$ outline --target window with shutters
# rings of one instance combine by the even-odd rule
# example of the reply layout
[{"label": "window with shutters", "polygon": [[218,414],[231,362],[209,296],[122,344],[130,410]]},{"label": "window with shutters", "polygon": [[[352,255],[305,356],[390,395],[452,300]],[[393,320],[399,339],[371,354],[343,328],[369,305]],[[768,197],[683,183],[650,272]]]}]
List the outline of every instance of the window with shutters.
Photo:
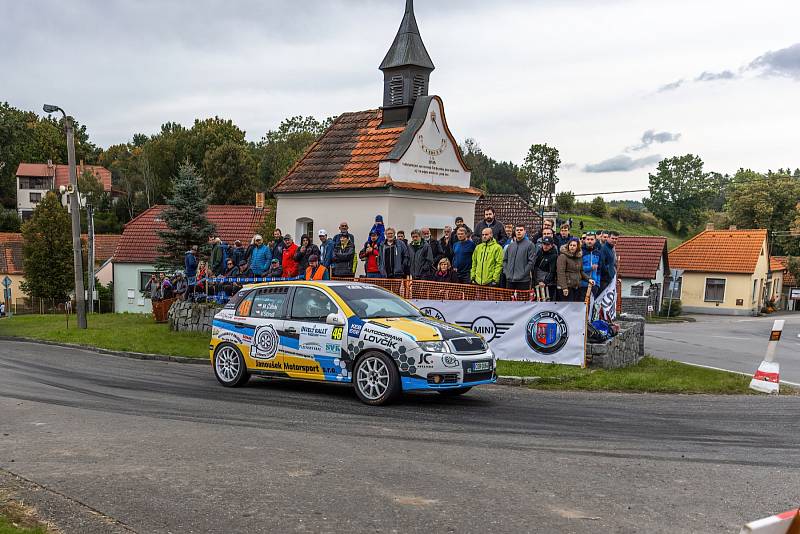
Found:
[{"label": "window with shutters", "polygon": [[395,75],[390,79],[390,83],[389,92],[390,92],[389,99],[391,105],[403,105],[403,94],[404,84],[403,79],[401,75]]},{"label": "window with shutters", "polygon": [[412,92],[412,102],[415,101],[419,97],[425,95],[425,80],[424,76],[420,75],[415,75],[413,79]]},{"label": "window with shutters", "polygon": [[724,302],[726,280],[721,278],[706,278],[705,295],[704,300],[707,302]]}]

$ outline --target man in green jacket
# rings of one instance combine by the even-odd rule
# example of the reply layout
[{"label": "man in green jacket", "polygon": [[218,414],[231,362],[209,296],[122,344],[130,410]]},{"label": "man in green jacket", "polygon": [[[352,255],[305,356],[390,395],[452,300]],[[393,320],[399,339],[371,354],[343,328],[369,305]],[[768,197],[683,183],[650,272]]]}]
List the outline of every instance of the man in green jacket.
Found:
[{"label": "man in green jacket", "polygon": [[471,279],[472,283],[484,286],[498,286],[502,270],[503,254],[502,246],[495,240],[491,228],[484,228],[481,232],[481,243],[476,246],[472,256]]}]

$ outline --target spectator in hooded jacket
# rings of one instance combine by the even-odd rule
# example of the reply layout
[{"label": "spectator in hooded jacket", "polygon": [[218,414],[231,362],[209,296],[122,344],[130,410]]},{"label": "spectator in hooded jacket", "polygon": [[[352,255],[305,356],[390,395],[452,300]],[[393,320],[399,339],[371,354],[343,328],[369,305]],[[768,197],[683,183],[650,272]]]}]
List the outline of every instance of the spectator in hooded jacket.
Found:
[{"label": "spectator in hooded jacket", "polygon": [[562,246],[557,259],[557,268],[558,300],[569,302],[583,302],[586,291],[581,288],[582,280],[592,284],[594,283],[583,270],[581,246],[578,238],[573,238],[566,245]]},{"label": "spectator in hooded jacket", "polygon": [[495,211],[493,207],[487,206],[484,210],[484,219],[476,225],[473,236],[473,240],[480,243],[483,239],[482,230],[486,228],[492,229],[493,237],[498,244],[503,243],[507,240],[508,236],[506,234],[503,223],[502,223],[495,218]]},{"label": "spectator in hooded jacket", "polygon": [[503,259],[503,271],[505,275],[506,283],[506,287],[510,289],[523,290],[530,290],[531,285],[531,272],[535,255],[534,247],[530,240],[526,238],[526,234],[524,225],[518,224],[515,228],[515,238],[504,252]]},{"label": "spectator in hooded jacket", "polygon": [[255,277],[261,277],[268,267],[273,258],[272,253],[270,248],[264,244],[262,236],[260,234],[256,234],[253,239],[253,248],[250,257],[250,263],[249,267]]},{"label": "spectator in hooded jacket", "polygon": [[[594,232],[587,232],[582,251],[582,256],[583,270],[589,280],[593,281],[592,291],[595,297],[599,294],[600,272],[600,252],[596,245],[596,236]],[[585,278],[581,283],[581,287],[584,289],[589,285]]]},{"label": "spectator in hooded jacket", "polygon": [[450,260],[446,257],[441,257],[438,262],[438,269],[434,272],[432,280],[437,282],[454,283],[459,283],[458,273],[452,267]]},{"label": "spectator in hooded jacket", "polygon": [[478,285],[495,287],[499,285],[503,264],[503,250],[496,240],[490,227],[484,227],[481,231],[481,242],[476,247],[472,255],[471,276],[471,282]]},{"label": "spectator in hooded jacket", "polygon": [[555,244],[551,238],[547,237],[542,237],[542,248],[537,252],[535,257],[532,271],[533,279],[533,285],[545,288],[547,297],[552,300],[556,300],[557,274],[557,260],[559,254]]},{"label": "spectator in hooded jacket", "polygon": [[283,254],[281,258],[281,263],[283,270],[283,276],[286,278],[290,278],[298,276],[299,270],[299,264],[295,258],[295,254],[299,248],[290,234],[284,234],[283,239],[284,245]]},{"label": "spectator in hooded jacket", "polygon": [[430,245],[422,239],[422,235],[420,229],[414,229],[411,233],[411,242],[409,245],[409,271],[411,276],[416,279],[427,280],[432,276],[434,257]]},{"label": "spectator in hooded jacket", "polygon": [[410,267],[410,256],[408,246],[402,241],[397,238],[394,228],[388,227],[385,232],[385,242],[380,246],[379,265],[381,275],[386,278],[403,278],[409,273]]},{"label": "spectator in hooded jacket", "polygon": [[359,258],[365,262],[365,272],[367,278],[380,278],[381,276],[379,263],[380,251],[380,245],[378,242],[378,232],[372,231],[369,236],[369,241],[367,242],[359,253]]},{"label": "spectator in hooded jacket", "polygon": [[298,263],[298,274],[305,273],[306,267],[308,267],[310,256],[314,255],[319,258],[320,254],[320,250],[312,241],[310,236],[306,234],[301,235],[300,244],[297,249],[294,256],[295,261]]},{"label": "spectator in hooded jacket", "polygon": [[334,244],[332,239],[329,240],[326,229],[319,229],[318,235],[320,242],[319,248],[320,252],[320,263],[327,268],[329,268],[332,260]]},{"label": "spectator in hooded jacket", "polygon": [[[373,225],[369,233],[375,232],[378,237],[378,245],[382,244],[385,238],[385,229],[382,215],[376,215]],[[366,245],[369,241],[369,237],[366,243]]]},{"label": "spectator in hooded jacket", "polygon": [[452,245],[453,251],[453,265],[457,272],[460,283],[468,284],[470,280],[472,265],[472,257],[476,246],[474,242],[468,238],[467,230],[464,225],[457,227],[456,233],[457,239]]},{"label": "spectator in hooded jacket", "polygon": [[334,248],[332,261],[331,274],[332,278],[349,278],[353,277],[353,264],[355,256],[355,251],[353,243],[351,242],[349,234],[340,234],[338,242]]}]

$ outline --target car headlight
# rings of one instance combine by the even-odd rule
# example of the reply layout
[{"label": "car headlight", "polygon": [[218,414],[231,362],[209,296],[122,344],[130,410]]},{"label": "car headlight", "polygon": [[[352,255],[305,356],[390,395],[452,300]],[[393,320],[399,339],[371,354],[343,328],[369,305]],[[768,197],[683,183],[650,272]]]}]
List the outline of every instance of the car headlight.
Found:
[{"label": "car headlight", "polygon": [[441,353],[450,352],[447,345],[444,341],[430,341],[426,342],[420,342],[418,343],[421,349],[426,352],[432,352]]}]

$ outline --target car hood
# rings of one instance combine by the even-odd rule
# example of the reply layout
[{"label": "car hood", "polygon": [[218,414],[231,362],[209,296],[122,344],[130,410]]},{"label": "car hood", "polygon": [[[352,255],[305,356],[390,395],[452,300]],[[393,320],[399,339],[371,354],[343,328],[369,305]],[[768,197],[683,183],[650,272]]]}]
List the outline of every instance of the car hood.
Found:
[{"label": "car hood", "polygon": [[365,323],[384,328],[402,332],[413,339],[419,341],[426,341],[445,340],[463,337],[479,337],[475,333],[468,329],[446,323],[432,318],[424,317],[418,318],[401,318],[369,319]]}]

